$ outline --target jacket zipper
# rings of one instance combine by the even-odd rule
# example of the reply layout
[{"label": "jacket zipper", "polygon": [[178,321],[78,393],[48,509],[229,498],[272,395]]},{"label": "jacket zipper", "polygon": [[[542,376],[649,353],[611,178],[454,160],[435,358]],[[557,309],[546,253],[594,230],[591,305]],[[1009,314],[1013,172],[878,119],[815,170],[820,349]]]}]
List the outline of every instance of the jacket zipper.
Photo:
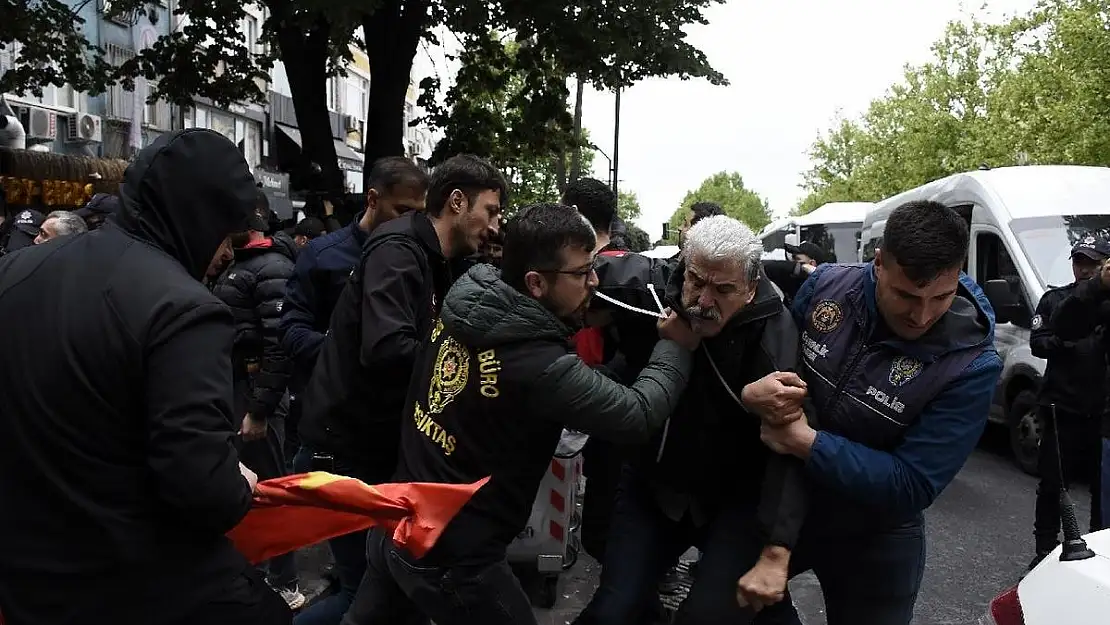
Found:
[{"label": "jacket zipper", "polygon": [[854,371],[863,357],[869,351],[870,343],[866,339],[860,340],[860,347],[850,362],[844,373],[838,380],[833,393],[826,402],[821,413],[826,414],[830,413],[832,408],[835,404]]}]

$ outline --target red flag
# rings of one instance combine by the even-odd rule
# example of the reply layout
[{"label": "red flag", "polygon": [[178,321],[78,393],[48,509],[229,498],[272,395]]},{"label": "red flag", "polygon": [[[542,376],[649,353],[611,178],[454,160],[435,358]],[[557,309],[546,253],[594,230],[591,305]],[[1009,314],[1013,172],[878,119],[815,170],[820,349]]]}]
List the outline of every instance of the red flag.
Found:
[{"label": "red flag", "polygon": [[334,537],[375,526],[392,530],[394,542],[417,558],[422,557],[434,544],[451,520],[489,478],[470,484],[409,483],[368,485],[359,480],[323,472],[315,472],[259,482],[250,512],[228,535],[242,554],[254,564]]}]

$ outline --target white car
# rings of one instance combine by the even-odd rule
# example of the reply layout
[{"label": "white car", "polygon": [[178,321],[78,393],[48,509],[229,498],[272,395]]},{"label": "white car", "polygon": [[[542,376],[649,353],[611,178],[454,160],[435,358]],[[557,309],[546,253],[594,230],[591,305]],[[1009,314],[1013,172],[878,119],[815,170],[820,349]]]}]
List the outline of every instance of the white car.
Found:
[{"label": "white car", "polygon": [[979,619],[979,625],[1104,625],[1110,622],[1110,528],[1083,537],[1095,557],[1070,561],[1060,561],[1062,548],[1058,547],[1016,585],[1000,594],[991,601],[987,614]]}]

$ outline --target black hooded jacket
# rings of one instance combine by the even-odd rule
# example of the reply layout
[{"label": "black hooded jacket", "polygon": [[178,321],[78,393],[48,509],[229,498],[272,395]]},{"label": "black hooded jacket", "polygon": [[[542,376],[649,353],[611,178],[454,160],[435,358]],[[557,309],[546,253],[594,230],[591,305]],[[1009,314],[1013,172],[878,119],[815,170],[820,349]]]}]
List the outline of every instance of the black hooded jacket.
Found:
[{"label": "black hooded jacket", "polygon": [[246,399],[245,413],[264,420],[270,417],[278,405],[287,387],[292,371],[292,362],[282,347],[279,326],[287,281],[294,274],[296,247],[292,239],[282,231],[274,235],[235,250],[235,263],[219,278],[212,292],[232,309],[236,325],[233,359],[237,379],[250,379],[250,397]]},{"label": "black hooded jacket", "polygon": [[246,162],[231,141],[209,130],[188,130],[165,134],[141,152],[126,170],[121,188],[121,211],[99,230],[34,246],[0,260],[0,322],[8,329],[0,359],[0,535],[0,607],[9,625],[42,625],[96,622],[155,624],[178,618],[224,591],[247,564],[224,536],[248,511],[252,495],[238,468],[232,429],[231,313],[199,283],[223,238],[243,227],[254,202],[255,186]]},{"label": "black hooded jacket", "polygon": [[[667,512],[681,513],[681,508],[692,508],[695,520],[711,515],[725,503],[740,500],[758,504],[759,517],[768,543],[793,548],[805,516],[807,503],[801,460],[771,453],[760,441],[760,419],[747,413],[737,402],[744,386],[774,371],[796,371],[799,353],[799,332],[770,281],[763,275],[752,301],[731,320],[717,336],[703,341],[695,356],[690,382],[668,426],[635,455],[634,466],[657,488],[660,504]],[[644,310],[656,309],[648,284],[657,290],[663,305],[679,311],[684,277],[684,264],[671,260],[654,260],[635,253],[623,257],[598,258],[599,292]],[[598,305],[614,309],[614,329],[631,370],[640,366],[657,339],[654,319],[595,300]]]}]

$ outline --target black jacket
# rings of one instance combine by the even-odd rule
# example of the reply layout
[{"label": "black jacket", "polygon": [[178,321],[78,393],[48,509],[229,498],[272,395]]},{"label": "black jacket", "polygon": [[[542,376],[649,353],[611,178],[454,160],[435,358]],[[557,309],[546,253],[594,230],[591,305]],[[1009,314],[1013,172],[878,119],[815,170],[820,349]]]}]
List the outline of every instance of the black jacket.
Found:
[{"label": "black jacket", "polygon": [[810,274],[805,271],[800,263],[794,261],[772,260],[766,260],[762,263],[764,272],[768,279],[780,288],[783,294],[783,302],[785,307],[789,309],[798,291],[808,278]]},{"label": "black jacket", "polygon": [[[808,508],[801,460],[772,453],[761,443],[758,417],[746,413],[728,391],[739,397],[744,386],[774,371],[795,371],[798,364],[799,332],[768,279],[761,278],[753,301],[728,323],[718,336],[704,341],[695,356],[691,381],[667,428],[640,450],[635,466],[659,490],[661,506],[692,505],[704,515],[712,515],[721,505],[739,498],[757,505],[768,543],[792,548]],[[637,254],[616,258],[598,258],[599,291],[618,300],[646,310],[656,309],[647,284],[661,291],[662,304],[678,311],[685,266],[672,260],[653,260]],[[635,369],[647,348],[654,344],[654,319],[635,313],[614,309],[614,323],[630,367]],[[715,363],[729,388],[716,374]],[[594,299],[600,306],[614,307]]]},{"label": "black jacket", "polygon": [[[1085,341],[1095,341],[1101,348],[1105,377],[1102,381],[1102,393],[1110,382],[1110,368],[1105,365],[1106,359],[1110,354],[1110,336],[1104,331],[1110,324],[1110,290],[1102,288],[1098,275],[1076,285],[1073,291],[1059,303],[1053,312],[1051,324],[1055,336],[1066,343],[1081,344]],[[1110,438],[1110,408],[1104,404],[1102,415],[1102,434]],[[1098,366],[1092,362],[1091,367]]]},{"label": "black jacket", "polygon": [[434,227],[425,213],[410,213],[380,226],[368,238],[359,270],[354,271],[334,310],[329,331],[305,393],[300,432],[303,441],[316,450],[342,456],[345,463],[386,479],[395,467],[401,414],[419,346],[426,339],[452,279],[449,264],[442,254]]},{"label": "black jacket", "polygon": [[286,390],[292,371],[292,362],[282,347],[279,326],[287,281],[293,273],[296,256],[296,245],[284,232],[278,232],[273,236],[235,250],[235,262],[217,281],[212,292],[230,308],[235,318],[236,330],[233,352],[236,379],[250,380],[250,396],[246,402],[245,413],[264,420],[273,414]]},{"label": "black jacket", "polygon": [[231,232],[244,229],[257,192],[246,161],[230,141],[208,130],[185,130],[161,136],[128,166],[120,189],[122,208],[102,229],[32,247],[0,260],[0,322],[7,329],[0,357],[0,571],[0,604],[9,625],[42,625],[84,623],[160,623],[186,615],[191,608],[220,594],[248,565],[224,536],[247,513],[252,495],[238,468],[232,429],[231,313],[199,281],[222,240]]},{"label": "black jacket", "polygon": [[[1064,310],[1063,324],[1056,314],[1065,300],[1077,292],[1077,282],[1069,285],[1048,290],[1042,297],[1032,320],[1030,346],[1033,355],[1048,360],[1039,396],[1039,402],[1043,405],[1057,404],[1059,408],[1075,413],[1088,414],[1100,414],[1104,403],[1103,381],[1106,374],[1105,355],[1101,341],[1100,320],[1088,317],[1075,309],[1075,305],[1090,298],[1080,299],[1069,305],[1071,311]],[[1075,337],[1065,340],[1062,336]],[[1076,311],[1081,313],[1076,320]]]},{"label": "black jacket", "polygon": [[485,563],[504,558],[507,545],[524,529],[541,481],[565,427],[586,432],[599,437],[628,442],[643,441],[662,424],[677,403],[690,371],[691,354],[671,341],[658,341],[647,365],[632,388],[618,384],[584,364],[570,349],[571,330],[535,301],[502,282],[493,267],[479,264],[458,281],[448,295],[440,322],[435,326],[415,372],[403,422],[400,459],[395,482],[472,483],[490,475],[491,479],[452,520],[426,560],[440,564]]}]

